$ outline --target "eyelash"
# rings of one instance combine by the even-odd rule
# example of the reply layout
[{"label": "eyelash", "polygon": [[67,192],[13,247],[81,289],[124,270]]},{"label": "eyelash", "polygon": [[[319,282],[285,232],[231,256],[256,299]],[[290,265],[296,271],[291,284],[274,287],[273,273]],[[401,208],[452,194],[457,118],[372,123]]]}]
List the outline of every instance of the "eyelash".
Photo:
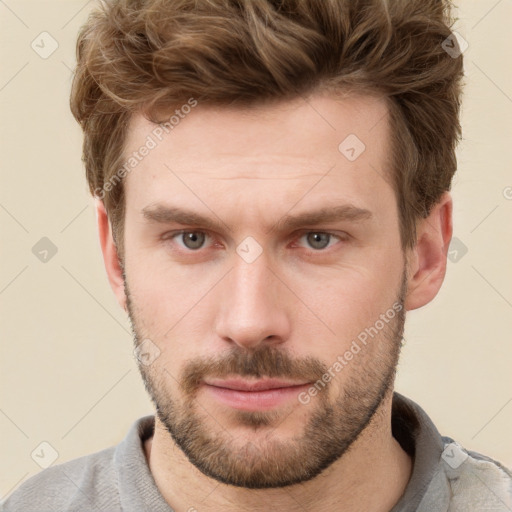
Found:
[{"label": "eyelash", "polygon": [[[308,234],[325,234],[337,238],[340,242],[346,241],[350,236],[346,233],[341,234],[329,231],[311,230],[303,230],[296,234],[295,238],[299,239]],[[203,233],[207,235],[207,237],[213,238],[208,231],[200,230],[187,229],[183,230],[175,231],[165,233],[162,237],[163,242],[171,241],[175,238],[186,233]],[[308,253],[313,254],[328,253],[330,245],[323,249],[313,249],[307,250]],[[200,248],[196,250],[192,250],[185,247],[179,249],[189,253],[198,253],[204,248]]]}]

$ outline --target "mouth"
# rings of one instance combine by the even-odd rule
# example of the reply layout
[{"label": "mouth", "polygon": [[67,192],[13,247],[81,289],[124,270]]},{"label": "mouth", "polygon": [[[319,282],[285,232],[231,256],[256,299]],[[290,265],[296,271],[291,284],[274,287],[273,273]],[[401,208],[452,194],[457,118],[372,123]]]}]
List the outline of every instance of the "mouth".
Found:
[{"label": "mouth", "polygon": [[267,410],[280,406],[295,399],[297,401],[298,394],[308,387],[312,383],[303,381],[295,381],[279,379],[268,379],[248,380],[239,378],[223,379],[215,379],[205,379],[202,384],[203,389],[216,401],[231,408],[248,411]]}]

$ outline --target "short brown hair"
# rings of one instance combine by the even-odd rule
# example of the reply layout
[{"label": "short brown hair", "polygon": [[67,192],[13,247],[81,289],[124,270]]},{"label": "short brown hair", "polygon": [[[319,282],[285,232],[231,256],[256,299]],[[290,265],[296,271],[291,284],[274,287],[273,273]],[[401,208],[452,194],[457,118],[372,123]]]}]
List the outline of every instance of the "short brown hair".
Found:
[{"label": "short brown hair", "polygon": [[416,220],[427,215],[445,190],[449,190],[456,167],[455,147],[460,137],[459,111],[463,68],[461,55],[449,55],[443,48],[443,42],[450,36],[458,49],[450,29],[452,23],[450,2],[441,0],[100,0],[100,4],[81,29],[77,41],[77,65],[71,93],[71,111],[84,130],[83,156],[89,188],[94,196],[100,190],[110,220],[121,261],[123,257],[124,195],[123,183],[104,188],[124,162],[123,150],[130,118],[137,111],[156,123],[152,113],[169,111],[193,97],[199,103],[221,106],[249,106],[264,102],[292,99],[318,91],[358,91],[382,95],[388,102],[392,135],[391,149],[392,179],[399,209],[402,248],[412,247],[416,241]]}]

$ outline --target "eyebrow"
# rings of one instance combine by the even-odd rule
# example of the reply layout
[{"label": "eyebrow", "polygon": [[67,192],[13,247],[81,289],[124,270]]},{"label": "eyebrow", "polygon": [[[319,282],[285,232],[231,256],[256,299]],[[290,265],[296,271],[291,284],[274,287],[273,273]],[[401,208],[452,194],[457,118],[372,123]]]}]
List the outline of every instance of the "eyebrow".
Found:
[{"label": "eyebrow", "polygon": [[[325,207],[315,210],[301,213],[294,215],[287,214],[280,218],[269,231],[275,230],[280,231],[295,229],[309,225],[316,225],[322,223],[329,223],[345,221],[356,222],[366,220],[370,220],[373,216],[372,211],[349,204],[330,207]],[[145,219],[150,222],[166,224],[173,223],[188,225],[200,226],[210,230],[219,231],[226,227],[231,231],[231,228],[219,219],[218,221],[193,211],[182,208],[166,206],[161,204],[146,206],[141,211]]]}]

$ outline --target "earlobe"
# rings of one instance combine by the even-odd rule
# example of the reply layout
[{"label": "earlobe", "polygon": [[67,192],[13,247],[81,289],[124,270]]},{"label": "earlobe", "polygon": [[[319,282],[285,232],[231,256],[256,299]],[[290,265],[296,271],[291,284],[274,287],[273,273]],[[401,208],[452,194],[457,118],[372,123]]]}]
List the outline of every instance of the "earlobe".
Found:
[{"label": "earlobe", "polygon": [[110,285],[120,305],[125,311],[127,310],[123,276],[123,271],[119,261],[117,249],[113,239],[111,227],[109,219],[103,203],[100,199],[95,198],[95,207],[98,231],[103,258]]},{"label": "earlobe", "polygon": [[453,228],[452,223],[452,199],[449,193],[445,192],[438,203],[433,207],[428,217],[419,221],[417,227],[417,243],[408,253],[408,290],[405,302],[405,310],[413,310],[425,305],[434,299],[442,285],[446,272],[448,247],[451,240]]}]

